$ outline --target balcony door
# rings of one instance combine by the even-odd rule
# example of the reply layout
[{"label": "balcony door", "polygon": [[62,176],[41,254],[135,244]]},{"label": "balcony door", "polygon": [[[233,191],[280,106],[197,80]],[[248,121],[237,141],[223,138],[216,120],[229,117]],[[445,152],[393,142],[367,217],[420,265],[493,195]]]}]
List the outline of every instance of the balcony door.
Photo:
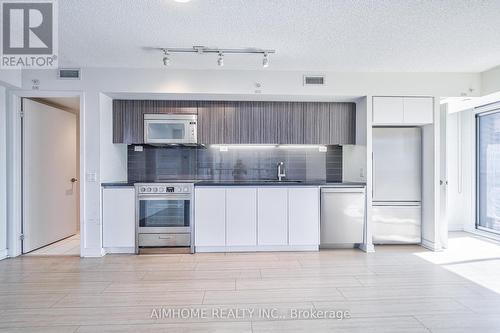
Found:
[{"label": "balcony door", "polygon": [[477,141],[477,155],[476,160],[477,166],[476,170],[477,176],[477,209],[476,228],[479,229],[500,234],[500,108],[495,110],[476,115]]}]

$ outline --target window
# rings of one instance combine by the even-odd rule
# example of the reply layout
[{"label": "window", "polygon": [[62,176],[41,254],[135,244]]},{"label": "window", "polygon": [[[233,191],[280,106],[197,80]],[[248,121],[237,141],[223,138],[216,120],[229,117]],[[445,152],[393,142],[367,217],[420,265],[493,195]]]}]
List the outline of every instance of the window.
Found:
[{"label": "window", "polygon": [[492,232],[500,233],[500,109],[477,115],[476,119],[477,133],[477,195],[477,212],[476,227],[479,229]]}]

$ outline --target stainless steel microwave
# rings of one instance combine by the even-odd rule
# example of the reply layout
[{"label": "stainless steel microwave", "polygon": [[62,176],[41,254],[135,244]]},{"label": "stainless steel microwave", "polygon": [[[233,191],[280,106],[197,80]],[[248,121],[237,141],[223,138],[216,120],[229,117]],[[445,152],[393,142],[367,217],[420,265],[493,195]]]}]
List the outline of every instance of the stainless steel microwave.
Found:
[{"label": "stainless steel microwave", "polygon": [[147,144],[197,144],[197,115],[162,114],[144,114],[144,142]]}]

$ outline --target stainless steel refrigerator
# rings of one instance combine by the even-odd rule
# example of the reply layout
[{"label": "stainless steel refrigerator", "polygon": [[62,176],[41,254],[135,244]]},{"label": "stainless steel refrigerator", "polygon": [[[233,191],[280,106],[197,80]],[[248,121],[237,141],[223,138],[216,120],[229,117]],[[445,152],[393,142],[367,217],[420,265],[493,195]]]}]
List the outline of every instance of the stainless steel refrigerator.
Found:
[{"label": "stainless steel refrigerator", "polygon": [[373,131],[373,207],[372,211],[373,231],[373,242],[377,244],[412,244],[421,242],[421,209],[422,157],[422,138],[421,129],[417,127],[375,127]]}]

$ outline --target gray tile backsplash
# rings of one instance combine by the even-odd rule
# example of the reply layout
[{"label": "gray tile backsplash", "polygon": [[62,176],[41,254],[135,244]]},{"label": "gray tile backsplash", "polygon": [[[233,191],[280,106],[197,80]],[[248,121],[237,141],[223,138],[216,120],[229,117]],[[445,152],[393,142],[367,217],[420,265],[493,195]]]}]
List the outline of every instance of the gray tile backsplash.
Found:
[{"label": "gray tile backsplash", "polygon": [[276,166],[278,162],[284,161],[287,179],[291,180],[342,181],[342,146],[327,146],[327,152],[321,152],[313,148],[298,148],[291,149],[275,147],[265,148],[231,148],[227,151],[222,151],[218,148],[210,147],[204,148],[196,147],[159,147],[143,145],[143,152],[136,151],[132,145],[128,147],[128,181],[133,182],[146,182],[176,180],[188,180],[192,179],[203,180],[259,180],[276,179]]}]

